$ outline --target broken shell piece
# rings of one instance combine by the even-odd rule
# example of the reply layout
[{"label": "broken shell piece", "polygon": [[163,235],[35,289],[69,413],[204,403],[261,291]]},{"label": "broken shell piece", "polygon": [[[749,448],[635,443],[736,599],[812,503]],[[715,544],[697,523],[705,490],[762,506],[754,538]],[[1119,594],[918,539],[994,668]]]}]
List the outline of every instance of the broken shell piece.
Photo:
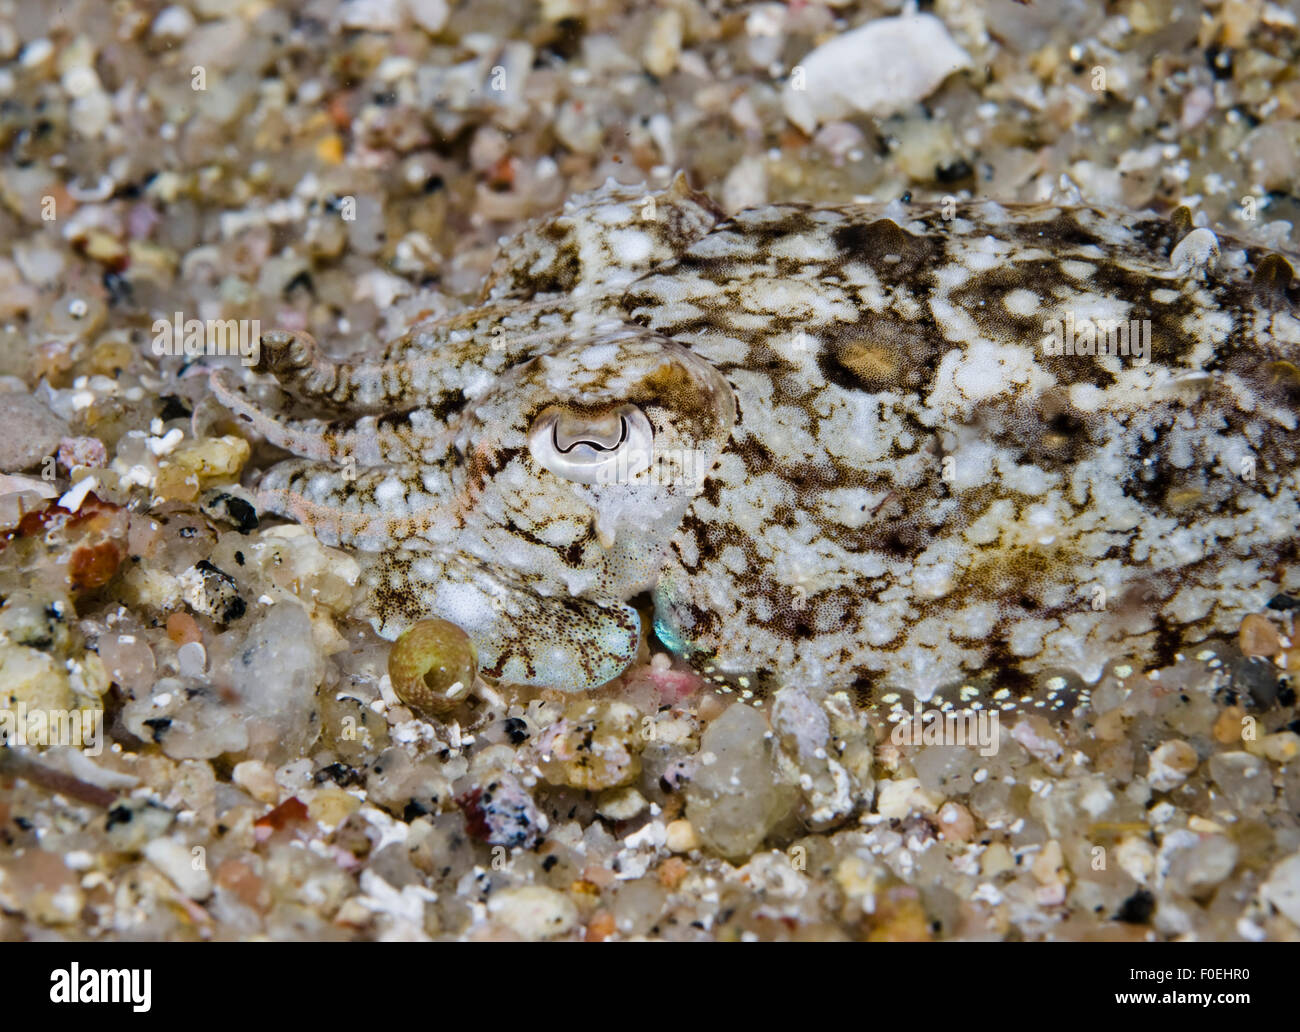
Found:
[{"label": "broken shell piece", "polygon": [[1219,257],[1220,251],[1218,237],[1208,228],[1199,228],[1191,231],[1180,241],[1171,254],[1171,267],[1176,271],[1183,274],[1196,273],[1211,269]]}]

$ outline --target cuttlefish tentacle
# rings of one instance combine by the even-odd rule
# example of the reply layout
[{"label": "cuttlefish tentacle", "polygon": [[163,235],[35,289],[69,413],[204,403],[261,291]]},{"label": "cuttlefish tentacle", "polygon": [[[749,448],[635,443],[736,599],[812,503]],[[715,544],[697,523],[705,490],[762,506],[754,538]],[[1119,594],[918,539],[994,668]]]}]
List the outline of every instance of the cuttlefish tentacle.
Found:
[{"label": "cuttlefish tentacle", "polygon": [[[550,347],[572,328],[564,317],[572,308],[568,298],[557,297],[528,304],[510,303],[490,305],[419,323],[387,345],[381,357],[362,362],[336,361],[325,356],[311,334],[284,330],[271,330],[261,335],[259,359],[254,370],[271,374],[282,389],[300,401],[322,401],[351,412],[376,412],[421,406],[435,408],[441,403],[458,402],[475,369],[493,377],[517,362]],[[533,332],[518,332],[525,325]]]},{"label": "cuttlefish tentacle", "polygon": [[220,402],[269,442],[301,457],[344,464],[365,465],[426,461],[445,452],[450,440],[450,429],[432,410],[424,408],[332,420],[283,418],[271,415],[251,399],[229,370],[216,370],[211,380],[212,390]]},{"label": "cuttlefish tentacle", "polygon": [[355,472],[308,460],[289,460],[269,469],[258,487],[256,499],[263,510],[291,518],[309,527],[328,545],[346,545],[376,552],[397,542],[419,538],[424,546],[453,530],[460,522],[451,480],[440,467],[376,467]]},{"label": "cuttlefish tentacle", "polygon": [[300,401],[323,401],[352,411],[385,410],[436,400],[440,394],[450,395],[455,388],[451,385],[441,386],[438,365],[447,359],[431,349],[427,336],[411,332],[394,342],[381,360],[358,363],[332,360],[323,354],[312,336],[304,332],[275,330],[262,334],[260,356],[254,370],[271,374],[281,388]]}]

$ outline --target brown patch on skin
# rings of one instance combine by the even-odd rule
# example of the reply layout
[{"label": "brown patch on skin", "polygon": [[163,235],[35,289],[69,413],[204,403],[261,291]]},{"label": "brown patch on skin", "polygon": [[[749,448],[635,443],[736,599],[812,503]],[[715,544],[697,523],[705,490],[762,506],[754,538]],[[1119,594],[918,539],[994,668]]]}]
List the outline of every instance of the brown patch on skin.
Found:
[{"label": "brown patch on skin", "polygon": [[[1057,260],[1019,262],[973,275],[969,281],[953,291],[951,298],[992,340],[1035,349],[1040,363],[1062,384],[1089,383],[1104,389],[1114,384],[1115,378],[1094,356],[1074,355],[1051,356],[1042,352],[1041,343],[1046,335],[1045,322],[1063,324],[1077,296],[1096,295],[1130,303],[1127,320],[1150,320],[1151,360],[1173,365],[1183,360],[1197,343],[1186,329],[1186,321],[1198,313],[1192,298],[1183,292],[1171,302],[1157,303],[1151,299],[1152,289],[1182,285],[1155,281],[1145,272],[1128,268],[1123,262],[1087,259],[1097,271],[1082,283],[1063,273]],[[1002,303],[1006,293],[1021,286],[1034,290],[1045,301],[1033,316],[1012,316]],[[1132,356],[1119,356],[1122,363],[1132,362]],[[1226,295],[1232,288],[1220,287]]]},{"label": "brown patch on skin", "polygon": [[[806,205],[786,204],[762,209],[763,219],[755,219],[752,212],[744,212],[717,225],[709,236],[714,240],[735,241],[734,249],[720,248],[721,252],[704,255],[688,252],[654,270],[654,276],[670,275],[680,270],[689,270],[706,282],[716,285],[748,279],[755,272],[753,259],[741,253],[750,247],[769,248],[782,237],[801,236],[817,232]],[[808,272],[808,262],[799,259],[773,256],[767,266],[774,274],[795,277]],[[627,304],[630,309],[637,306],[634,291],[629,291]],[[644,298],[639,303],[654,303]]]},{"label": "brown patch on skin", "polygon": [[701,381],[679,362],[665,361],[639,384],[636,390],[630,393],[628,399],[631,403],[660,409],[675,419],[701,428],[701,439],[717,434],[721,426],[716,405],[712,401],[712,395],[702,388]]},{"label": "brown patch on skin", "polygon": [[428,409],[434,419],[441,421],[449,420],[452,416],[463,408],[467,399],[459,388],[443,396]]},{"label": "brown patch on skin", "polygon": [[1026,400],[1015,407],[1013,417],[1007,429],[1010,435],[1021,444],[1020,462],[1033,464],[1049,472],[1065,472],[1072,468],[1093,444],[1090,426],[1097,418],[1078,411],[1070,402],[1065,387],[1051,388],[1036,400]]},{"label": "brown patch on skin", "polygon": [[[676,263],[656,271],[656,275],[673,272],[678,268],[690,271],[701,280],[717,287],[745,282],[754,272],[753,261],[742,257],[686,255]],[[775,275],[788,277],[792,279],[808,275],[810,263],[801,259],[782,256],[772,258],[765,269]],[[629,292],[629,299],[636,296]],[[709,319],[709,326],[713,325],[713,321]]]},{"label": "brown patch on skin", "polygon": [[[996,602],[1026,598],[1037,599],[1041,594],[1041,585],[1049,582],[1074,563],[1069,549],[1059,544],[1044,547],[1004,546],[1000,539],[990,544],[976,547],[971,565],[959,571],[960,583],[976,597]],[[976,503],[971,509],[981,510],[985,507]],[[994,499],[990,492],[989,501]]]},{"label": "brown patch on skin", "polygon": [[509,282],[512,293],[528,296],[568,292],[581,280],[582,266],[577,242],[570,239],[570,231],[558,221],[541,228],[540,236],[555,249],[553,258],[540,272],[534,272],[531,265],[513,267],[509,273]]},{"label": "brown patch on skin", "polygon": [[1144,507],[1158,508],[1175,484],[1176,471],[1166,462],[1163,446],[1155,439],[1141,441],[1135,451],[1130,457],[1134,460],[1128,471],[1128,475],[1121,484],[1124,494],[1139,501]]},{"label": "brown patch on skin", "polygon": [[1289,291],[1295,275],[1291,264],[1279,254],[1268,254],[1261,258],[1256,265],[1253,280],[1253,287],[1257,297],[1270,307],[1285,307],[1290,305]]},{"label": "brown patch on skin", "polygon": [[1168,217],[1168,223],[1170,231],[1169,240],[1169,251],[1172,252],[1173,247],[1195,228],[1193,214],[1190,208],[1184,204],[1173,210]]},{"label": "brown patch on skin", "polygon": [[892,315],[864,311],[857,323],[830,327],[826,348],[817,358],[819,368],[828,381],[848,390],[869,392],[896,391],[915,391],[923,394],[928,390],[943,353],[947,348],[931,318],[924,320],[905,320]]},{"label": "brown patch on skin", "polygon": [[862,223],[850,223],[833,231],[832,240],[843,256],[842,262],[862,261],[884,280],[895,282],[912,281],[929,282],[929,271],[940,258],[940,249],[933,237],[919,237],[907,232],[891,219],[884,218]]},{"label": "brown patch on skin", "polygon": [[1259,395],[1275,405],[1295,411],[1300,411],[1300,367],[1290,361],[1279,360],[1256,365],[1251,370],[1240,373],[1243,377]]},{"label": "brown patch on skin", "polygon": [[858,578],[850,585],[833,588],[814,593],[801,593],[791,586],[764,579],[759,586],[772,605],[774,613],[768,620],[759,621],[761,625],[797,641],[814,636],[819,612],[824,609],[852,612],[856,607],[872,605],[889,586],[889,578],[881,577],[868,579]]},{"label": "brown patch on skin", "polygon": [[686,563],[675,543],[673,547],[683,567],[691,572],[697,572],[717,560],[724,547],[733,546],[740,548],[752,564],[757,556],[750,539],[731,524],[700,519],[689,511],[681,525],[681,532],[691,536],[695,542],[697,558],[694,563]]}]

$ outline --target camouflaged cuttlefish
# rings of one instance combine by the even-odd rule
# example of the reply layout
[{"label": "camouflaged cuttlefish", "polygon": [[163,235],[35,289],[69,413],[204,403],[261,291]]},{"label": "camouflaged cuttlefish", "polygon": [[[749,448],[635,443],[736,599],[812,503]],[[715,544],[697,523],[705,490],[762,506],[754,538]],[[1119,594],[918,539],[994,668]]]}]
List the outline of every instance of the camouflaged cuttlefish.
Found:
[{"label": "camouflaged cuttlefish", "polygon": [[430,614],[456,622],[474,638],[486,676],[579,691],[617,676],[635,656],[641,631],[636,596],[651,594],[655,634],[667,648],[753,692],[773,682],[917,694],[991,674],[1013,686],[1060,669],[1093,681],[1112,657],[1163,662],[1184,644],[1236,628],[1243,614],[1298,585],[1297,411],[1300,400],[1298,292],[1286,257],[1193,227],[1187,212],[1122,214],[1083,205],[770,205],[726,218],[681,178],[659,194],[607,183],[504,245],[477,307],[412,329],[375,360],[330,362],[305,334],[266,334],[261,365],[312,419],[272,414],[227,370],[213,376],[217,396],[267,439],[301,457],[271,467],[257,487],[262,508],[305,523],[324,541],[368,552],[369,618],[387,639]]}]

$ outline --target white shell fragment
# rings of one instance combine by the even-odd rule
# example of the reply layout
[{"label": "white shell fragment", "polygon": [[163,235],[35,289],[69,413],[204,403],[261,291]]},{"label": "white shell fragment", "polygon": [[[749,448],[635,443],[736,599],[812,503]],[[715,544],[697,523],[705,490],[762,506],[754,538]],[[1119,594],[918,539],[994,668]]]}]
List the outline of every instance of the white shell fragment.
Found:
[{"label": "white shell fragment", "polygon": [[1220,250],[1217,236],[1209,228],[1197,228],[1188,233],[1173,250],[1170,260],[1171,267],[1177,272],[1186,274],[1211,268],[1219,256]]},{"label": "white shell fragment", "polygon": [[810,135],[819,125],[858,112],[884,117],[898,112],[929,95],[953,72],[971,66],[970,56],[954,42],[943,22],[931,14],[878,19],[837,37],[813,50],[793,70],[783,94],[784,111],[791,122]]}]

